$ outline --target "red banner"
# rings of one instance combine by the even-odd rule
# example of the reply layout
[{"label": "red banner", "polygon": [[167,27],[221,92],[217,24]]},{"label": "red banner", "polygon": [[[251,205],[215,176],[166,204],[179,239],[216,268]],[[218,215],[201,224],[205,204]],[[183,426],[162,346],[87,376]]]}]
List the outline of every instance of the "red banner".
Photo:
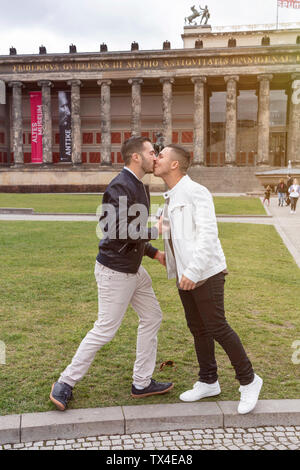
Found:
[{"label": "red banner", "polygon": [[287,8],[291,8],[300,9],[300,0],[278,0],[278,6],[282,8],[286,7]]},{"label": "red banner", "polygon": [[42,92],[30,92],[31,118],[31,163],[43,163],[43,157],[42,134]]}]

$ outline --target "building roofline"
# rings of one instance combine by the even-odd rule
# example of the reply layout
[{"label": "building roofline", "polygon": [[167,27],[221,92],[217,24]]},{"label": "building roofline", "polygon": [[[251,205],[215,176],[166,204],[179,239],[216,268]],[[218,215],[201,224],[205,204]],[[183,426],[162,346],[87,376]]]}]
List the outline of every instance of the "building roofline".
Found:
[{"label": "building roofline", "polygon": [[66,59],[73,61],[85,59],[100,60],[117,60],[117,56],[121,59],[140,59],[161,58],[172,58],[182,54],[189,56],[213,55],[217,54],[224,55],[241,55],[249,53],[269,54],[272,53],[295,53],[299,52],[299,45],[295,44],[279,44],[277,45],[262,46],[260,45],[249,45],[234,47],[230,47],[226,46],[222,47],[209,47],[201,49],[191,48],[187,48],[163,50],[162,49],[154,50],[124,51],[90,52],[62,53],[30,54],[4,55],[0,55],[0,63],[16,63],[31,59],[35,62],[59,62]]},{"label": "building roofline", "polygon": [[300,22],[292,22],[287,23],[279,23],[277,28],[276,23],[263,24],[245,25],[218,26],[213,27],[212,33],[213,32],[219,33],[226,32],[277,32],[296,31],[300,30]]}]

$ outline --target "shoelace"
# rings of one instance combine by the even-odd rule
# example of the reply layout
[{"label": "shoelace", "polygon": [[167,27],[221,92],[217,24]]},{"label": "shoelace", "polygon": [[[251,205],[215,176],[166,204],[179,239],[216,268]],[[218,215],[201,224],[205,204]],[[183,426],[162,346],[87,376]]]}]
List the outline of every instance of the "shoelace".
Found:
[{"label": "shoelace", "polygon": [[196,382],[193,387],[194,389],[198,389],[201,388],[201,382]]},{"label": "shoelace", "polygon": [[65,399],[69,399],[72,395],[72,390],[70,389],[71,390],[67,389],[62,390],[60,391],[60,395]]},{"label": "shoelace", "polygon": [[242,388],[241,393],[241,399],[243,402],[243,400],[247,401],[247,400],[252,393],[252,390],[247,387],[247,388],[243,390]]}]

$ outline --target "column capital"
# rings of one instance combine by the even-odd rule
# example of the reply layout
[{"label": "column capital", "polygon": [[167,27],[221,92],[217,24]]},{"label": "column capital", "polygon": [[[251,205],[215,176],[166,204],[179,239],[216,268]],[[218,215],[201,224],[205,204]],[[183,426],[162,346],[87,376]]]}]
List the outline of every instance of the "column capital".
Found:
[{"label": "column capital", "polygon": [[291,75],[291,79],[292,81],[299,80],[300,80],[300,73],[292,73]]},{"label": "column capital", "polygon": [[53,87],[54,85],[51,81],[47,80],[40,80],[42,81],[38,81],[38,86],[43,87],[43,86],[48,87]]},{"label": "column capital", "polygon": [[101,86],[104,85],[110,86],[112,83],[112,81],[108,79],[99,79],[101,80],[97,80],[97,85]]},{"label": "column capital", "polygon": [[128,83],[131,85],[136,84],[140,85],[143,84],[143,79],[141,78],[130,78],[129,80],[128,78]]},{"label": "column capital", "polygon": [[227,75],[229,76],[224,76],[224,79],[225,83],[229,83],[227,82],[234,80],[232,81],[238,82],[239,80],[239,76],[237,75]]},{"label": "column capital", "polygon": [[20,81],[12,81],[8,83],[8,86],[12,88],[14,87],[17,88],[23,88],[26,86]]},{"label": "column capital", "polygon": [[82,81],[77,79],[70,79],[72,80],[68,80],[67,83],[70,86],[74,85],[77,86],[83,86],[82,83]]},{"label": "column capital", "polygon": [[160,83],[168,83],[168,82],[172,84],[174,83],[175,79],[172,77],[163,77],[159,79]]},{"label": "column capital", "polygon": [[192,79],[191,80],[194,84],[199,82],[202,83],[206,83],[207,81],[207,77],[205,76],[194,76],[190,78]]},{"label": "column capital", "polygon": [[262,75],[258,75],[257,78],[257,79],[259,82],[267,80],[267,81],[271,81],[273,79],[273,75],[271,74],[260,74]]}]

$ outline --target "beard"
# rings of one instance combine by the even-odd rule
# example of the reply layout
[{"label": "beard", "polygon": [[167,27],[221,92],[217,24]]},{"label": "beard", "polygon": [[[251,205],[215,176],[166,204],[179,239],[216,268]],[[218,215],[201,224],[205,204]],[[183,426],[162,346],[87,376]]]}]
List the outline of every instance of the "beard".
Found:
[{"label": "beard", "polygon": [[145,156],[142,156],[142,169],[145,173],[146,174],[153,173],[154,169],[154,163],[153,161],[151,162],[148,160],[143,157]]}]

